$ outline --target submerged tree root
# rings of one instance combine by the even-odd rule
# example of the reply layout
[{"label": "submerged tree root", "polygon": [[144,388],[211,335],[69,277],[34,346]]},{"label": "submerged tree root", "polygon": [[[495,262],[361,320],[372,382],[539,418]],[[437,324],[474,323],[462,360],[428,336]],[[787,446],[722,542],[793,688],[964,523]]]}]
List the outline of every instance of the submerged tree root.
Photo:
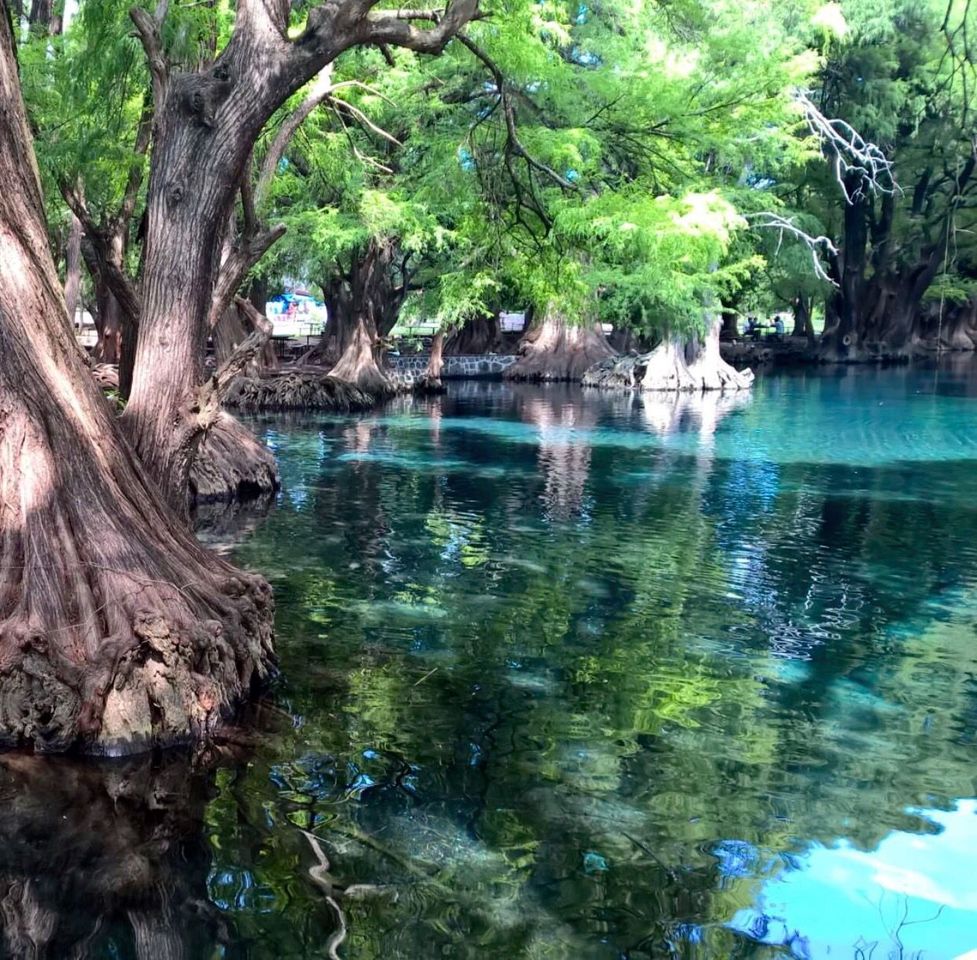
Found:
[{"label": "submerged tree root", "polygon": [[248,499],[278,490],[280,483],[277,463],[272,453],[241,423],[223,411],[217,421],[206,434],[198,449],[190,470],[190,494],[193,502],[230,501]]},{"label": "submerged tree root", "polygon": [[270,411],[315,410],[344,413],[364,411],[374,408],[378,401],[375,396],[350,383],[316,370],[294,370],[278,376],[258,378],[240,377],[233,383],[225,399],[226,406],[245,411]]}]

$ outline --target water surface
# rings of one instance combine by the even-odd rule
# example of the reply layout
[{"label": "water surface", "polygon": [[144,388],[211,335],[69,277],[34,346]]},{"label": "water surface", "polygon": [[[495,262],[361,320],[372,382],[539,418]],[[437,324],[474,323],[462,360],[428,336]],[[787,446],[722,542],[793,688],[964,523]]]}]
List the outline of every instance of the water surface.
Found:
[{"label": "water surface", "polygon": [[[752,397],[651,399],[583,393],[578,388],[456,384],[446,398],[401,401],[370,417],[266,418],[257,422],[280,459],[285,486],[270,514],[236,548],[235,559],[270,576],[276,589],[282,676],[273,693],[277,720],[265,746],[214,773],[191,773],[166,757],[126,775],[128,807],[112,800],[110,817],[132,819],[130,853],[158,892],[104,907],[85,956],[307,958],[587,958],[960,957],[977,948],[977,398],[970,374],[900,369],[780,376],[760,381]],[[44,839],[59,855],[0,855],[0,869],[31,877],[47,910],[61,889],[61,929],[89,929],[63,914],[83,913],[93,864],[125,857],[60,842],[56,831]],[[6,770],[0,788],[31,824],[43,818],[29,798],[52,786],[34,770]],[[120,771],[113,767],[93,793],[118,798]],[[65,800],[63,817],[78,836],[77,809]]]}]

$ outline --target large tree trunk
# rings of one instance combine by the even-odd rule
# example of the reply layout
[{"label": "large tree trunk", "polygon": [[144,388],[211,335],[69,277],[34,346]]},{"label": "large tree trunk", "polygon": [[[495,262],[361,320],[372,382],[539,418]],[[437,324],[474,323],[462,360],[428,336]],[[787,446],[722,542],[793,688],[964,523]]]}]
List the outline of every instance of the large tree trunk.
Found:
[{"label": "large tree trunk", "polygon": [[542,321],[526,334],[520,345],[521,358],[505,370],[504,378],[511,380],[548,381],[580,381],[588,368],[615,355],[613,350],[607,342],[599,325],[592,321],[573,326],[551,306],[546,311]]},{"label": "large tree trunk", "polygon": [[393,305],[390,301],[398,296],[392,284],[392,266],[395,247],[393,241],[374,238],[370,241],[362,255],[355,262],[352,276],[351,293],[352,329],[347,331],[342,326],[338,327],[346,341],[341,357],[328,375],[352,384],[362,390],[379,397],[395,392],[393,383],[383,370],[382,338],[389,334],[396,322],[399,302]]},{"label": "large tree trunk", "polygon": [[119,432],[115,418],[90,374],[69,324],[43,218],[40,185],[21,95],[5,0],[0,0],[0,241],[0,531],[0,743],[48,752],[79,748],[95,752],[122,753],[207,736],[270,669],[273,608],[270,589],[264,580],[238,571],[204,551],[164,503]]},{"label": "large tree trunk", "polygon": [[[345,50],[357,45],[396,44],[421,52],[439,53],[450,38],[478,13],[478,0],[452,0],[432,27],[421,27],[396,13],[375,11],[373,3],[325,2],[311,6],[303,33],[292,42],[288,35],[291,8],[287,0],[239,0],[231,38],[215,60],[189,72],[181,72],[167,61],[158,18],[137,6],[130,12],[144,47],[153,83],[153,148],[147,199],[141,318],[132,391],[122,421],[133,446],[175,510],[185,509],[190,463],[205,424],[198,415],[205,346],[213,312],[222,313],[222,300],[234,296],[250,257],[258,258],[282,231],[274,229],[249,240],[222,272],[221,251],[236,197],[259,134],[276,109]],[[168,5],[160,3],[155,14],[164,15]]]},{"label": "large tree trunk", "polygon": [[99,362],[118,365],[118,393],[123,400],[128,399],[131,389],[138,333],[136,319],[128,313],[116,295],[109,281],[109,271],[106,262],[106,256],[115,256],[121,262],[124,255],[124,242],[122,234],[118,233],[106,243],[93,242],[87,237],[82,241],[81,251],[93,283],[96,299],[96,321],[99,337],[94,356]]},{"label": "large tree trunk", "polygon": [[813,302],[811,297],[803,294],[797,294],[792,303],[794,315],[794,327],[792,333],[793,338],[806,338],[809,344],[813,346],[815,339],[815,334],[812,314]]},{"label": "large tree trunk", "polygon": [[393,393],[395,389],[390,379],[381,368],[380,348],[377,330],[370,314],[361,314],[357,319],[350,342],[339,361],[329,372],[329,376],[350,384],[376,397],[380,397]]},{"label": "large tree trunk", "polygon": [[425,371],[414,386],[414,392],[421,394],[438,394],[446,392],[441,379],[443,364],[443,349],[445,337],[443,331],[437,331],[432,340],[431,351]]},{"label": "large tree trunk", "polygon": [[348,276],[337,271],[329,279],[320,284],[327,313],[327,321],[325,327],[316,344],[300,358],[300,365],[324,366],[330,369],[338,362],[349,343],[355,328],[352,306],[352,287]]},{"label": "large tree trunk", "polygon": [[664,392],[693,392],[712,391],[729,392],[749,389],[753,382],[754,376],[751,370],[738,371],[721,358],[720,337],[722,319],[719,315],[708,317],[705,334],[701,337],[668,336],[650,353],[640,356],[626,356],[601,362],[590,369],[583,380],[584,386]]},{"label": "large tree trunk", "polygon": [[488,316],[477,314],[469,319],[464,326],[452,332],[445,338],[444,353],[449,356],[479,355],[489,353],[499,353],[504,350],[504,342],[499,315],[495,314]]},{"label": "large tree trunk", "polygon": [[[752,386],[754,375],[751,370],[738,371],[721,357],[720,336],[723,320],[718,314],[706,317],[706,328],[702,337],[691,340],[686,347],[686,357],[689,372],[693,379],[694,389],[706,391],[734,391],[747,389]],[[647,373],[645,379],[645,389],[654,389],[649,383]]]},{"label": "large tree trunk", "polygon": [[977,298],[972,298],[964,303],[943,303],[935,302],[920,310],[914,341],[917,347],[927,352],[960,351],[973,351],[977,346]]},{"label": "large tree trunk", "polygon": [[830,305],[826,307],[826,318],[832,321],[822,334],[821,349],[825,359],[840,360],[855,359],[860,352],[859,335],[861,324],[862,295],[864,291],[868,238],[868,202],[861,193],[861,185],[852,177],[846,185],[847,195],[857,197],[850,203],[846,203],[844,209],[843,240],[839,259],[839,277],[838,288],[830,299]]}]

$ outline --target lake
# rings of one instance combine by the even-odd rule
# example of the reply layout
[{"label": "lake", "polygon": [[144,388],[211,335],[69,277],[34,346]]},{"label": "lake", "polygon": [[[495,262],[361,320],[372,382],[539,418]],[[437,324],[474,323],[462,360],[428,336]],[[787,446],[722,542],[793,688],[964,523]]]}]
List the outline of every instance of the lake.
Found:
[{"label": "lake", "polygon": [[276,587],[281,675],[256,718],[263,742],[201,772],[179,753],[114,764],[8,759],[0,783],[9,821],[0,863],[6,956],[301,958],[860,958],[977,956],[977,716],[977,377],[973,369],[902,369],[827,370],[761,378],[751,396],[656,398],[477,382],[455,383],[446,398],[400,400],[368,417],[265,417],[253,422],[280,459],[284,487],[267,517],[239,517],[205,536],[234,544],[235,561],[265,573]]}]

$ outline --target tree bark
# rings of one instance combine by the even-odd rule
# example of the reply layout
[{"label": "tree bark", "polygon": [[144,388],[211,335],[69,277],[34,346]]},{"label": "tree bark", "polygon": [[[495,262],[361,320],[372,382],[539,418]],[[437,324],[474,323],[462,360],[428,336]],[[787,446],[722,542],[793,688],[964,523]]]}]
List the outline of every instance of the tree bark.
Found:
[{"label": "tree bark", "polygon": [[67,313],[70,321],[74,324],[80,290],[82,226],[78,218],[72,215],[67,246],[66,250],[64,295]]},{"label": "tree bark", "polygon": [[134,448],[175,509],[183,509],[192,454],[202,429],[196,410],[213,297],[221,265],[222,244],[237,193],[258,136],[276,109],[343,51],[359,44],[399,44],[420,52],[437,53],[478,12],[478,0],[453,0],[429,28],[422,29],[397,11],[379,11],[358,0],[323,3],[310,9],[304,33],[294,41],[288,39],[289,4],[283,0],[240,0],[231,38],[215,61],[187,74],[172,70],[165,57],[158,21],[141,7],[130,12],[147,54],[154,90],[154,142],[147,200],[147,222],[142,279],[143,300],[132,390],[122,421]]},{"label": "tree bark", "polygon": [[5,0],[0,0],[0,249],[0,459],[0,744],[46,752],[76,749],[119,755],[209,735],[270,669],[273,607],[269,585],[261,578],[243,573],[204,551],[165,504],[125,442],[75,340],[48,245],[39,178],[19,86],[14,44]]},{"label": "tree bark", "polygon": [[735,310],[729,309],[722,312],[723,323],[722,324],[721,335],[722,339],[729,340],[735,340],[739,338],[738,321],[738,315]]},{"label": "tree bark", "polygon": [[[254,327],[249,318],[237,305],[232,303],[223,313],[221,319],[214,328],[212,335],[216,363],[219,365],[225,363],[245,340],[255,332]],[[273,344],[269,340],[247,368],[245,374],[249,376],[258,376],[264,369],[276,369],[279,365]]]},{"label": "tree bark", "polygon": [[792,333],[793,338],[806,338],[809,344],[813,345],[815,340],[815,333],[813,325],[812,310],[812,297],[799,293],[794,299],[792,303],[794,315],[794,327]]},{"label": "tree bark", "polygon": [[520,359],[505,370],[504,378],[511,380],[550,381],[580,381],[588,368],[615,355],[598,324],[591,322],[572,325],[552,307],[548,307],[541,322],[525,336],[519,347]]}]

